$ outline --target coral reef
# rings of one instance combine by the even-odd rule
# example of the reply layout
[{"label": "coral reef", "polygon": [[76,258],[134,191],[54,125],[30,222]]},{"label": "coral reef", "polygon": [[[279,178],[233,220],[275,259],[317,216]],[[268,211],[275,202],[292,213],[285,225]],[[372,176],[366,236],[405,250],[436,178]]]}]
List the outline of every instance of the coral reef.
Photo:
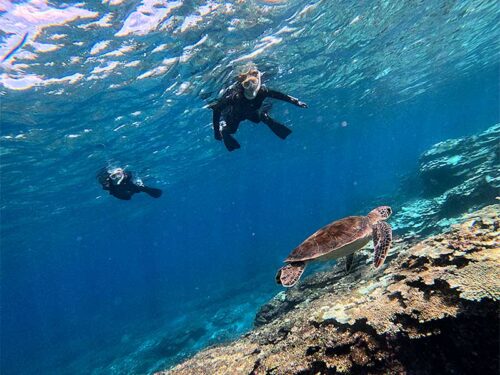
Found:
[{"label": "coral reef", "polygon": [[479,134],[459,139],[453,139],[438,143],[433,146],[421,156],[418,174],[422,188],[421,196],[404,202],[401,206],[395,209],[396,214],[392,221],[394,229],[397,233],[404,233],[408,235],[426,235],[440,231],[456,221],[456,217],[470,209],[477,209],[489,204],[495,203],[495,199],[499,193],[500,185],[500,142],[500,123]]},{"label": "coral reef", "polygon": [[384,266],[376,271],[371,265],[371,249],[358,252],[354,270],[345,276],[342,264],[338,264],[330,271],[317,273],[297,286],[279,294],[261,309],[256,318],[257,328],[235,342],[207,349],[168,371],[157,373],[162,375],[223,374],[381,374],[435,374],[439,373],[472,374],[499,374],[499,310],[500,290],[499,205],[491,205],[460,218],[460,224],[453,225],[448,232],[439,234],[416,243],[401,240],[395,243]]}]

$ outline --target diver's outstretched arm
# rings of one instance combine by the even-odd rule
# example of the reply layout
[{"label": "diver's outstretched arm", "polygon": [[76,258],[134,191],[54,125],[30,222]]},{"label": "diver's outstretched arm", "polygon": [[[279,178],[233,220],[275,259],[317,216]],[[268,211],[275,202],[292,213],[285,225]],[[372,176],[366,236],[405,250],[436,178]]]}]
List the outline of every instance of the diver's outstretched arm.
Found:
[{"label": "diver's outstretched arm", "polygon": [[274,90],[268,89],[267,90],[267,97],[269,97],[287,102],[293,104],[302,108],[307,108],[307,104],[303,102],[302,102],[296,98],[290,96]]}]

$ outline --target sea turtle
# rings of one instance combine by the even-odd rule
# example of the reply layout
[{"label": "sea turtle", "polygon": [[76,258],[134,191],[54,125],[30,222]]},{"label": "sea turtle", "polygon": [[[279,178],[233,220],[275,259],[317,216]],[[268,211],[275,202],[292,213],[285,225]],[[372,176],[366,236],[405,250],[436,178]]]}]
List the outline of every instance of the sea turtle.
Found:
[{"label": "sea turtle", "polygon": [[392,214],[392,209],[388,206],[380,206],[371,211],[367,216],[350,216],[333,222],[317,231],[291,252],[285,260],[288,264],[279,269],[276,276],[277,283],[289,288],[295,285],[304,271],[306,264],[311,261],[337,259],[346,255],[346,270],[349,271],[353,260],[353,253],[366,245],[372,238],[374,245],[374,258],[373,263],[376,268],[380,267],[384,261],[392,240],[392,230],[389,224],[384,221]]}]

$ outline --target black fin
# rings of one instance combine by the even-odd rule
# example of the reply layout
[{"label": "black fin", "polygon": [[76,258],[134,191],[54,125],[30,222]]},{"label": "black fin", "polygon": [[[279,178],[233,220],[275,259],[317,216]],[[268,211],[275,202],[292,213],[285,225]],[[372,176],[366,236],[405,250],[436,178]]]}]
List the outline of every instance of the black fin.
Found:
[{"label": "black fin", "polygon": [[275,135],[277,135],[279,138],[284,139],[289,135],[290,135],[292,131],[287,127],[271,118],[267,113],[263,113],[261,116],[261,121],[265,123]]},{"label": "black fin", "polygon": [[159,198],[162,194],[162,190],[155,188],[154,188],[143,186],[141,190],[149,195],[154,198]]},{"label": "black fin", "polygon": [[352,267],[354,258],[354,254],[350,254],[346,256],[345,269],[346,273],[349,273]]},{"label": "black fin", "polygon": [[233,151],[240,148],[241,147],[239,143],[237,142],[235,138],[228,134],[223,134],[223,141],[228,151]]},{"label": "black fin", "polygon": [[292,132],[291,130],[284,125],[281,124],[276,122],[272,122],[267,124],[271,131],[280,138],[282,139],[286,139]]}]

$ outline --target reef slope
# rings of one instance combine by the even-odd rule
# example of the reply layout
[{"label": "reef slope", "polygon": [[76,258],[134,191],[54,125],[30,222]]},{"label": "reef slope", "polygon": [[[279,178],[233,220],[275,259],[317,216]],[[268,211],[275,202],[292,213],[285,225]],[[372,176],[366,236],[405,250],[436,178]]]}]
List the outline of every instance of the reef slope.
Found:
[{"label": "reef slope", "polygon": [[454,225],[446,232],[428,238],[418,243],[395,242],[383,268],[375,271],[371,265],[371,248],[358,253],[355,268],[349,275],[345,275],[341,263],[328,272],[320,272],[305,280],[296,287],[279,294],[261,309],[256,319],[257,328],[234,342],[205,350],[170,370],[159,374],[331,374],[335,373],[356,374],[429,374],[444,373],[467,374],[499,374],[499,310],[500,290],[499,205],[490,205],[478,211],[462,216],[459,224]]},{"label": "reef slope", "polygon": [[[392,204],[395,214],[391,221],[394,230],[397,234],[416,237],[439,233],[450,225],[460,220],[460,215],[468,210],[478,209],[494,202],[500,191],[500,124],[497,124],[476,135],[455,139],[450,139],[436,144],[422,154],[420,158],[418,171],[409,183],[414,186],[418,186],[421,190],[417,196],[406,197],[398,204]],[[405,186],[400,195],[404,196],[406,191],[411,191],[411,186]]]}]

